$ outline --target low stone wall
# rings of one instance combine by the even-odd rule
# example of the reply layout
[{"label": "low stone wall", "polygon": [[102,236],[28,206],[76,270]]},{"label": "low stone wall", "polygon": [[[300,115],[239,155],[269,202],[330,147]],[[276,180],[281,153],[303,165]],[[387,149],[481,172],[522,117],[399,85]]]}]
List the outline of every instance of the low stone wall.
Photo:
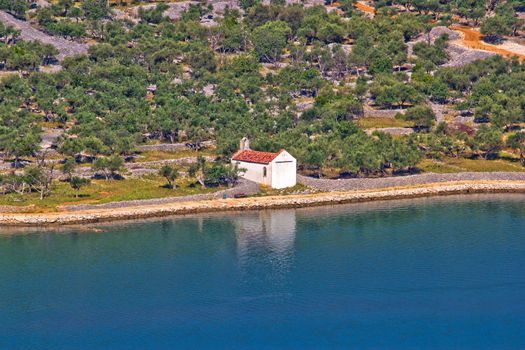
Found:
[{"label": "low stone wall", "polygon": [[329,179],[320,179],[299,175],[296,177],[298,182],[309,187],[322,191],[346,191],[353,190],[374,189],[420,185],[448,182],[469,181],[525,181],[525,172],[463,172],[461,173],[453,173],[441,174],[431,173],[403,176],[376,178]]},{"label": "low stone wall", "polygon": [[398,113],[402,114],[406,114],[406,109],[383,109],[379,110],[371,109],[365,109],[364,112],[364,117],[377,118],[388,118],[393,119]]},{"label": "low stone wall", "polygon": [[[188,149],[185,143],[171,143],[169,144],[163,143],[159,144],[145,145],[140,145],[135,148],[140,151],[160,151],[171,152]],[[204,141],[201,143],[202,147],[206,148],[215,146],[215,141]]]},{"label": "low stone wall", "polygon": [[376,131],[388,134],[395,135],[408,135],[414,133],[414,130],[411,128],[393,127],[390,127],[386,128],[375,128],[365,129],[365,132],[369,135],[373,134]]},{"label": "low stone wall", "polygon": [[[149,174],[157,174],[160,167],[164,165],[181,165],[194,163],[197,161],[197,157],[185,157],[181,158],[155,161],[141,162],[130,162],[124,164],[125,171],[123,175],[124,177],[133,176],[141,176]],[[74,175],[77,176],[88,178],[92,177],[95,173],[90,167],[83,166],[75,168]],[[213,162],[216,158],[208,156],[205,156],[206,161]],[[3,170],[2,164],[0,161],[0,170]],[[10,166],[8,163],[4,166]],[[65,179],[65,175],[61,178]]]}]

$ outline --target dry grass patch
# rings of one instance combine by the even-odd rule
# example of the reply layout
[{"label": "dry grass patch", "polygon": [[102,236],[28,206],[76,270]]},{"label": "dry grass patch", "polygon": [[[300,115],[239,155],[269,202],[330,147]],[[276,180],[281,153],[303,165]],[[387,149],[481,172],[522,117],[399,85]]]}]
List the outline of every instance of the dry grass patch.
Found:
[{"label": "dry grass patch", "polygon": [[311,190],[310,188],[302,184],[297,184],[296,186],[282,189],[275,189],[268,186],[261,185],[260,188],[260,192],[255,196],[279,196],[297,194],[303,192],[307,190]]},{"label": "dry grass patch", "polygon": [[394,118],[367,117],[355,119],[355,123],[360,127],[364,129],[379,128],[384,128],[399,127],[403,128],[408,127],[414,127],[412,122]]},{"label": "dry grass patch", "polygon": [[40,201],[38,193],[30,193],[22,195],[14,194],[0,195],[0,205],[15,206],[20,207],[21,211],[27,211],[24,207],[30,208],[29,212],[47,212],[56,211],[59,206],[65,205],[88,204],[98,204],[123,201],[185,196],[217,191],[223,188],[203,188],[199,185],[194,185],[192,181],[185,179],[177,180],[177,189],[169,189],[165,187],[166,180],[156,175],[148,175],[138,178],[133,178],[122,180],[104,181],[106,180],[92,180],[91,184],[84,187],[79,191],[79,198],[76,198],[74,190],[70,187],[69,183],[55,181],[52,186],[52,193],[47,197]]},{"label": "dry grass patch", "polygon": [[202,151],[197,151],[189,149],[181,149],[173,152],[169,151],[144,151],[140,152],[139,156],[135,160],[136,163],[153,161],[157,161],[177,159],[185,158],[189,157],[206,156],[211,156],[215,155],[214,151],[210,149],[200,150]]},{"label": "dry grass patch", "polygon": [[454,158],[447,158],[439,160],[425,159],[418,164],[418,167],[425,172],[443,173],[466,172],[523,172],[525,169],[518,162],[500,159],[494,160],[476,159]]}]

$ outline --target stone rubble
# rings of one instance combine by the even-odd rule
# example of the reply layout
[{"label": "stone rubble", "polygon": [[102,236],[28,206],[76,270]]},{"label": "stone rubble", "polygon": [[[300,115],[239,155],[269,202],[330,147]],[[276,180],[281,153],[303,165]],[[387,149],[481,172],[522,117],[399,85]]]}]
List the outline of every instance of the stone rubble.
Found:
[{"label": "stone rubble", "polygon": [[65,58],[71,56],[87,54],[89,45],[79,43],[55,36],[49,35],[31,26],[30,23],[18,19],[4,11],[0,11],[0,21],[6,25],[11,26],[20,31],[20,39],[27,41],[36,41],[54,46],[59,52],[57,58],[60,62]]}]

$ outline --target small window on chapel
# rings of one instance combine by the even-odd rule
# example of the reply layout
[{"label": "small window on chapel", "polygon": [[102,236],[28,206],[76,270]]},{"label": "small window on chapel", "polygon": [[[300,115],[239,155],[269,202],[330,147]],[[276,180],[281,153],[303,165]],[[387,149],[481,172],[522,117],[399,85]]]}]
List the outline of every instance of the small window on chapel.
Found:
[{"label": "small window on chapel", "polygon": [[267,175],[267,168],[265,167],[263,167],[263,177],[266,177]]}]

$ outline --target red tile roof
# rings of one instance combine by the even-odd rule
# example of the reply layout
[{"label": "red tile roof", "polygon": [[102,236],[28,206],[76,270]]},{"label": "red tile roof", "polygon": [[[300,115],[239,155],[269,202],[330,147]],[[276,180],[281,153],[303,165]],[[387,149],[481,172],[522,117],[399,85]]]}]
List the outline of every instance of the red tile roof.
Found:
[{"label": "red tile roof", "polygon": [[264,152],[249,150],[243,150],[239,151],[233,155],[232,160],[239,161],[254,163],[264,164],[268,164],[276,158],[280,153],[284,151],[283,149],[276,153],[268,152]]}]

